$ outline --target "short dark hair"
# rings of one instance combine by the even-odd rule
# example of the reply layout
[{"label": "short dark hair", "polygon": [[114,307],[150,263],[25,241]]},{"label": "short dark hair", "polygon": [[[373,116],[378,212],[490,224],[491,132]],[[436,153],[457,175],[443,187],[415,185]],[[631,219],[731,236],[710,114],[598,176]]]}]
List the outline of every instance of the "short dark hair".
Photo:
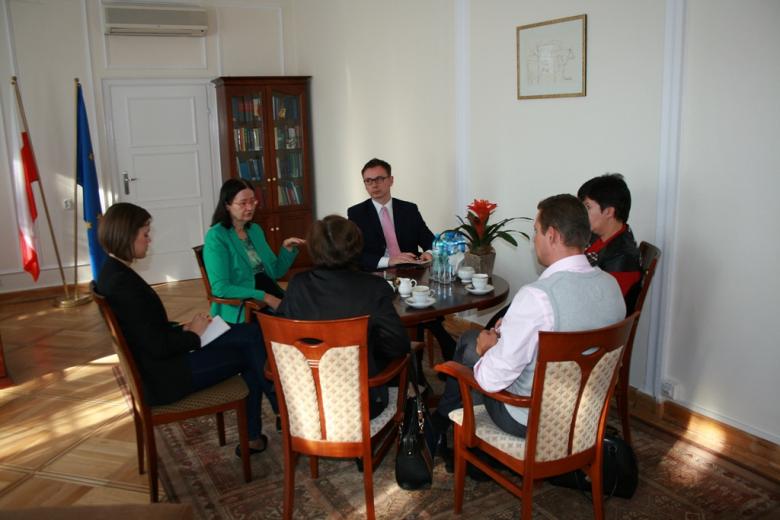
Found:
[{"label": "short dark hair", "polygon": [[139,230],[151,221],[151,214],[145,209],[132,203],[120,202],[112,205],[99,220],[98,229],[98,239],[101,245],[106,252],[124,261],[131,262],[134,258],[134,242]]},{"label": "short dark hair", "polygon": [[212,226],[218,223],[222,224],[225,228],[229,229],[233,226],[231,216],[226,206],[231,205],[237,194],[246,189],[251,189],[254,193],[254,187],[250,181],[243,179],[239,179],[231,178],[224,182],[220,190],[219,199],[212,218]]},{"label": "short dark hair", "polygon": [[591,233],[587,210],[578,198],[570,194],[560,194],[543,199],[536,207],[539,211],[538,220],[541,231],[545,233],[550,226],[556,229],[561,235],[566,246],[583,249],[588,245]]},{"label": "short dark hair", "polygon": [[373,158],[366,163],[363,167],[361,171],[361,176],[367,169],[377,167],[381,167],[387,172],[388,176],[392,175],[391,165],[387,162],[383,160],[377,158]]},{"label": "short dark hair", "polygon": [[602,210],[613,206],[615,212],[615,218],[619,221],[625,223],[628,219],[631,207],[631,195],[622,175],[618,173],[608,173],[588,180],[580,187],[577,196],[582,202],[586,197],[596,202]]},{"label": "short dark hair", "polygon": [[359,256],[363,248],[363,239],[361,231],[355,223],[339,215],[329,215],[313,224],[308,233],[307,244],[309,254],[314,264],[319,267],[334,268],[357,268]]}]

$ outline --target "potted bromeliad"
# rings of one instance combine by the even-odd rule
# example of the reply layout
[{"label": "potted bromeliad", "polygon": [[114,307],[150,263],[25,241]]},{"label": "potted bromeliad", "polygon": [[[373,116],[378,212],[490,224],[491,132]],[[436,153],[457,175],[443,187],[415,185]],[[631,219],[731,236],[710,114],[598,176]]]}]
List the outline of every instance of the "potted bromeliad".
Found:
[{"label": "potted bromeliad", "polygon": [[464,264],[474,267],[475,271],[492,275],[495,258],[495,250],[492,245],[494,240],[501,239],[517,247],[517,239],[511,234],[515,233],[529,239],[529,235],[523,231],[505,228],[511,221],[522,220],[530,221],[533,219],[526,217],[516,217],[508,218],[489,224],[489,219],[497,207],[497,204],[484,199],[475,199],[468,207],[468,212],[465,221],[462,217],[456,216],[461,224],[453,230],[464,236],[469,244],[469,251],[465,253]]}]

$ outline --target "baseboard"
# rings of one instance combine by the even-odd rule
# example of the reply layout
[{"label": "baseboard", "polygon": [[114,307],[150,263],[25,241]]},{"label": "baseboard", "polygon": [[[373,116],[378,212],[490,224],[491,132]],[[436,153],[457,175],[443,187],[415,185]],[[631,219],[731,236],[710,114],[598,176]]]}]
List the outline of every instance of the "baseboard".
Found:
[{"label": "baseboard", "polygon": [[629,410],[632,417],[643,421],[750,470],[780,485],[780,445],[754,435],[691,410],[671,401],[659,403],[652,397],[630,386],[629,391]]},{"label": "baseboard", "polygon": [[[0,293],[0,304],[18,303],[51,299],[53,305],[55,299],[65,296],[65,291],[62,285],[57,285],[40,288],[4,293]],[[89,294],[89,282],[85,282],[78,284],[79,294]],[[72,291],[73,285],[69,283],[68,290]]]}]

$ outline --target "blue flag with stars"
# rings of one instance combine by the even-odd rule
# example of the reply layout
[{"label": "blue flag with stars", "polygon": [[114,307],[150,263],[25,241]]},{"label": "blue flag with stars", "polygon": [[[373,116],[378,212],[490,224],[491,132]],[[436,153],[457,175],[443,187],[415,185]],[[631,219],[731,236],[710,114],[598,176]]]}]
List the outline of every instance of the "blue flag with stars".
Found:
[{"label": "blue flag with stars", "polygon": [[83,218],[86,223],[89,250],[93,279],[97,280],[101,268],[106,258],[106,254],[100,245],[97,236],[98,220],[102,214],[96,170],[87,116],[81,85],[77,84],[77,131],[76,168],[77,184],[82,187],[83,210]]}]

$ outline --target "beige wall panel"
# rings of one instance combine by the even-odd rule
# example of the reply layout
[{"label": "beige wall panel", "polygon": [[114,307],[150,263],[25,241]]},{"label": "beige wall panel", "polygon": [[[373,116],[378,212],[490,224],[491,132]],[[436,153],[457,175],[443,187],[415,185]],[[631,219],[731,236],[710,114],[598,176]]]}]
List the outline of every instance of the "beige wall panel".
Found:
[{"label": "beige wall panel", "polygon": [[667,348],[665,374],[680,384],[675,398],[688,407],[780,444],[780,408],[774,398],[780,391],[777,369],[780,365],[780,322],[777,318],[780,283],[776,265],[780,252],[778,237],[780,210],[776,195],[780,192],[780,149],[778,142],[780,63],[777,57],[780,41],[777,23],[780,18],[780,4],[774,2],[693,1],[688,2],[680,159],[680,178],[676,256],[673,260],[672,322]]},{"label": "beige wall panel", "polygon": [[219,10],[220,51],[222,67],[222,75],[234,76],[249,75],[284,75],[282,33],[282,16],[280,8],[265,7],[255,8],[226,7]]}]

